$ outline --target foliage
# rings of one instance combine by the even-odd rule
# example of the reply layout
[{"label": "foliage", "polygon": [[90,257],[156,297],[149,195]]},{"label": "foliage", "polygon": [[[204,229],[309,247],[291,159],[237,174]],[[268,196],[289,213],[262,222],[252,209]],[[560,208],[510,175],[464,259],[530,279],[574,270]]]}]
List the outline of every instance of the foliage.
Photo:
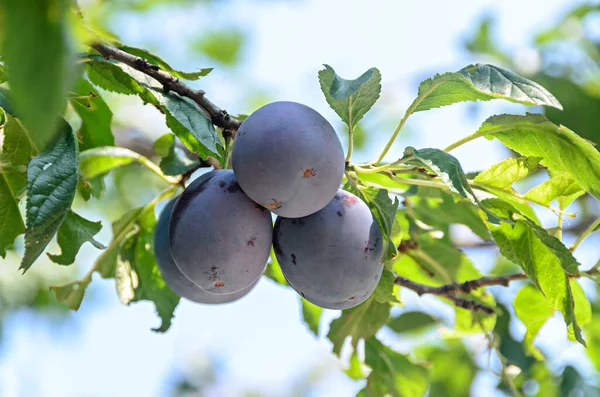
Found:
[{"label": "foliage", "polygon": [[[349,377],[366,380],[359,396],[466,396],[478,368],[461,338],[481,333],[501,368],[497,388],[522,393],[531,379],[548,395],[567,395],[570,390],[597,390],[570,366],[557,375],[544,363],[544,352],[534,344],[542,326],[558,311],[563,317],[569,338],[588,346],[591,361],[599,365],[597,303],[591,304],[578,280],[582,276],[597,282],[598,264],[579,263],[572,254],[580,242],[598,229],[598,221],[581,231],[575,244],[567,248],[562,238],[563,217],[571,215],[564,210],[575,200],[600,200],[600,153],[591,141],[598,142],[596,108],[600,95],[566,72],[558,78],[540,71],[531,77],[491,64],[472,64],[456,72],[442,73],[420,83],[414,99],[378,157],[367,164],[352,163],[352,148],[361,120],[380,98],[383,76],[373,67],[355,79],[342,79],[329,64],[317,75],[325,100],[347,126],[349,142],[343,186],[368,204],[384,237],[383,274],[375,292],[362,304],[341,312],[326,332],[335,354],[343,358],[345,349],[350,348]],[[211,67],[189,72],[178,71],[156,54],[115,41],[109,44],[117,53],[136,57],[134,62],[100,52],[96,43],[79,42],[86,51],[75,60],[70,44],[83,21],[70,17],[70,2],[43,0],[38,7],[27,7],[23,1],[8,0],[1,19],[6,23],[0,70],[0,120],[3,138],[0,154],[0,256],[14,253],[16,238],[25,234],[21,266],[26,278],[55,235],[61,253],[47,255],[56,265],[71,266],[85,242],[102,251],[83,278],[52,286],[52,301],[77,311],[87,300],[85,293],[95,274],[114,281],[117,293],[123,305],[144,300],[152,302],[161,321],[155,332],[166,332],[172,323],[180,297],[170,290],[160,274],[153,251],[157,204],[177,194],[199,168],[227,166],[233,133],[225,123],[228,116],[195,90],[177,91],[157,78],[158,71],[171,76],[171,81],[198,80],[209,74]],[[395,161],[383,161],[407,119],[413,114],[457,103],[496,100],[546,108],[545,114],[492,115],[475,132],[444,149],[407,147]],[[104,176],[135,165],[155,175],[163,192],[120,215],[112,225],[112,239],[106,247],[94,239],[103,226],[74,212],[72,206],[76,196],[106,204],[100,195]],[[114,105],[102,96],[105,92],[133,96],[161,111],[170,130],[152,145],[160,160],[115,144]],[[524,274],[480,270],[451,237],[451,228],[457,224],[467,225],[484,244],[497,246],[506,266],[522,270]],[[517,154],[480,172],[468,173],[450,151],[480,137],[495,139]],[[211,33],[195,44],[213,60],[227,66],[237,61],[244,43],[241,33],[233,30],[224,37]],[[434,295],[455,314],[452,321],[413,308],[398,316],[399,289]],[[401,337],[437,332],[443,327],[446,339],[435,346],[426,345],[404,354],[383,343],[385,331]],[[491,20],[486,20],[466,47],[473,52],[486,52],[505,64],[511,59],[491,41]],[[506,285],[528,279],[513,298],[514,314],[497,302],[495,292],[487,286]],[[302,315],[309,331],[318,337],[323,326],[321,308],[301,299]],[[289,288],[273,254],[264,275],[283,287]],[[541,226],[532,204],[559,216],[555,228]],[[541,33],[536,42],[540,48],[565,39],[562,29]],[[548,176],[522,195],[515,190],[514,184],[533,175]],[[525,336],[519,341],[508,331],[510,322],[518,320],[526,326]],[[593,8],[577,8],[570,17],[580,22]],[[520,368],[517,377],[505,369],[509,364]],[[563,94],[571,89],[578,93],[571,98]],[[45,59],[45,68],[39,68],[39,58]],[[33,50],[22,52],[21,45]]]}]

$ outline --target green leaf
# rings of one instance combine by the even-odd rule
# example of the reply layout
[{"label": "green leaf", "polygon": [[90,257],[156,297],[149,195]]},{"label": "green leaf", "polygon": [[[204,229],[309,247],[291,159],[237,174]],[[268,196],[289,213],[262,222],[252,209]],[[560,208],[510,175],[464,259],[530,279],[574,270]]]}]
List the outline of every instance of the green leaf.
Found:
[{"label": "green leaf", "polygon": [[120,147],[99,147],[82,152],[79,159],[81,173],[84,178],[89,179],[105,174],[113,169],[136,162],[141,162],[143,156],[129,149]]},{"label": "green leaf", "polygon": [[3,7],[4,17],[5,40],[3,50],[4,61],[10,75],[10,85],[14,98],[16,110],[31,133],[35,149],[40,150],[53,141],[62,131],[58,122],[65,106],[64,97],[70,85],[70,78],[73,73],[71,47],[69,29],[69,12],[70,2],[66,0],[39,0],[33,7],[30,2],[19,0],[6,0]]},{"label": "green leaf", "polygon": [[92,222],[69,210],[66,217],[58,230],[57,237],[57,241],[63,252],[59,255],[48,254],[49,258],[54,262],[63,265],[68,265],[74,263],[77,254],[80,248],[85,242],[89,242],[95,247],[99,249],[107,248],[93,238],[101,229],[101,222]]},{"label": "green leaf", "polygon": [[364,379],[366,376],[364,373],[363,366],[361,361],[356,350],[353,350],[350,360],[350,364],[349,368],[345,369],[344,371],[351,379],[358,380]]},{"label": "green leaf", "polygon": [[324,64],[325,68],[319,72],[319,80],[321,88],[329,105],[349,127],[354,127],[364,116],[371,108],[379,98],[381,90],[381,74],[377,68],[372,68],[354,80],[346,80],[338,76],[330,66]]},{"label": "green leaf", "polygon": [[77,311],[82,303],[83,299],[88,283],[78,282],[69,283],[64,285],[56,286],[51,286],[50,289],[53,290],[58,300],[67,304],[67,306],[70,310]]},{"label": "green leaf", "polygon": [[270,260],[267,264],[264,275],[278,284],[285,286],[289,286],[282,272],[276,257],[272,248],[271,247]]},{"label": "green leaf", "polygon": [[448,226],[454,224],[462,224],[468,227],[483,240],[490,240],[489,231],[481,219],[476,207],[469,201],[465,199],[459,199],[455,201],[455,196],[448,194],[441,190],[437,189],[440,198],[415,197],[411,198],[411,202],[415,216],[419,221],[442,230],[448,230]]},{"label": "green leaf", "polygon": [[578,197],[583,191],[577,182],[573,179],[569,173],[565,172],[546,181],[541,184],[536,186],[526,193],[524,197],[528,200],[548,205],[555,199],[564,196],[574,196]]},{"label": "green leaf", "polygon": [[0,85],[8,80],[8,75],[5,67],[3,66],[5,65],[0,64]]},{"label": "green leaf", "polygon": [[138,207],[132,209],[124,214],[112,223],[113,237],[110,243],[106,249],[96,260],[94,264],[96,271],[100,274],[102,278],[108,278],[115,277],[119,251],[125,240],[129,235],[137,231],[137,221],[139,217],[144,209],[144,207]]},{"label": "green leaf", "polygon": [[539,360],[543,360],[544,356],[533,344],[534,340],[543,324],[554,314],[554,309],[552,305],[533,284],[528,284],[519,291],[516,296],[513,303],[516,315],[523,322],[527,329],[523,342],[526,353],[534,357]]},{"label": "green leaf", "polygon": [[361,198],[370,208],[378,223],[382,233],[383,240],[385,244],[382,260],[384,262],[394,257],[397,253],[397,246],[392,242],[391,237],[392,229],[399,204],[397,196],[392,200],[389,195],[387,190],[370,187],[361,186],[349,182],[345,187],[345,189]]},{"label": "green leaf", "polygon": [[153,91],[159,102],[166,111],[166,121],[167,125],[190,150],[199,154],[203,159],[210,155],[220,160],[219,148],[222,144],[211,120],[207,117],[203,113],[194,102],[187,98],[184,98],[173,92],[166,94],[157,90]]},{"label": "green leaf", "polygon": [[543,115],[535,114],[529,114],[524,116],[512,115],[506,115],[494,116],[485,121],[476,134],[484,135],[490,139],[496,138],[509,148],[525,156],[538,156],[543,158],[540,163],[553,172],[560,173],[567,172],[584,189],[595,197],[600,199],[600,153],[590,143],[563,126],[558,126],[547,120]]},{"label": "green leaf", "polygon": [[399,334],[408,333],[416,333],[432,327],[439,321],[427,314],[420,312],[407,312],[396,317],[392,317],[387,324],[393,331]]},{"label": "green leaf", "polygon": [[378,303],[373,294],[371,297],[361,304],[353,308],[342,311],[341,316],[332,322],[327,336],[333,344],[333,352],[338,356],[347,337],[351,337],[353,346],[357,345],[360,339],[368,339],[375,335],[379,329],[387,323],[390,314],[391,304],[387,303]]},{"label": "green leaf", "polygon": [[244,34],[240,31],[229,28],[222,31],[208,32],[203,34],[201,39],[192,44],[193,48],[194,49],[203,53],[212,59],[225,65],[232,66],[239,62],[240,54],[242,48],[244,44]]},{"label": "green leaf", "polygon": [[27,200],[25,244],[25,251],[20,268],[26,272],[44,250],[66,217],[75,196],[78,178],[78,151],[77,142],[70,125],[63,120],[62,122],[61,135],[54,145],[47,148],[36,157],[31,159],[27,168]]},{"label": "green leaf", "polygon": [[430,383],[429,396],[442,397],[469,397],[471,386],[478,370],[471,353],[457,340],[447,342],[448,346],[440,347],[428,347],[422,348],[418,355],[428,362],[430,367]]},{"label": "green leaf", "polygon": [[159,165],[165,175],[175,176],[183,174],[196,168],[200,165],[200,161],[189,158],[186,153],[175,145],[175,135],[171,134],[165,134],[154,143],[154,149],[156,153],[162,156]]},{"label": "green leaf", "polygon": [[508,158],[499,163],[494,165],[478,174],[474,179],[474,182],[502,189],[507,189],[511,187],[513,183],[523,178],[536,169],[538,164],[542,158],[540,157],[520,157],[516,158]]},{"label": "green leaf", "polygon": [[314,335],[318,337],[318,333],[320,318],[323,310],[322,308],[311,303],[302,298],[301,299],[303,319],[310,330]]},{"label": "green leaf", "polygon": [[154,212],[154,205],[146,207],[139,219],[139,233],[137,237],[135,248],[135,260],[131,262],[131,270],[136,273],[137,283],[135,290],[134,303],[143,300],[148,300],[154,303],[157,313],[161,319],[161,326],[152,330],[159,332],[166,332],[171,325],[171,321],[174,316],[174,311],[179,302],[180,298],[168,287],[162,277],[155,260],[154,253],[154,232],[157,221]]},{"label": "green leaf", "polygon": [[480,207],[483,211],[487,213],[491,222],[499,223],[500,219],[485,208],[474,193],[462,168],[459,161],[453,156],[439,149],[427,148],[418,150],[412,147],[406,147],[404,154],[404,158],[413,158],[407,163],[425,166],[435,173],[441,180],[451,191],[468,199],[474,204]]},{"label": "green leaf", "polygon": [[158,81],[124,64],[116,64],[91,54],[89,64],[88,75],[93,84],[108,90],[128,95],[137,95],[146,103],[151,103],[165,113],[167,126],[172,130],[187,148],[205,158],[210,155],[219,159],[222,143],[211,121],[204,114],[194,102],[175,93],[171,92],[166,93]]},{"label": "green leaf", "polygon": [[38,153],[33,147],[33,138],[29,132],[24,126],[20,119],[14,118],[11,114],[6,114],[6,123],[3,128],[3,133],[4,137],[0,159],[4,163],[9,163],[16,166],[21,165],[27,165],[31,157]]},{"label": "green leaf", "polygon": [[390,270],[384,269],[379,282],[373,294],[374,299],[380,303],[400,303],[399,294],[399,286],[395,284],[395,276]]},{"label": "green leaf", "polygon": [[18,207],[19,200],[18,196],[20,190],[26,185],[26,177],[22,174],[18,173],[7,164],[0,162],[0,257],[6,258],[6,249],[13,244],[16,237],[25,232],[25,226]]},{"label": "green leaf", "polygon": [[516,210],[507,203],[492,199],[485,201],[494,206],[494,210],[503,212],[503,216],[517,219],[514,225],[505,223],[498,225],[488,224],[501,253],[509,260],[520,265],[528,276],[550,302],[553,308],[561,311],[567,325],[573,325],[576,338],[581,343],[585,345],[574,311],[573,295],[569,282],[569,275],[579,275],[578,268],[579,264],[568,249],[555,237],[529,219],[518,215]]},{"label": "green leaf", "polygon": [[108,91],[128,95],[137,95],[146,103],[157,104],[156,98],[143,85],[128,74],[117,64],[111,61],[105,59],[97,55],[90,55],[89,58],[87,71],[88,77],[93,84]]},{"label": "green leaf", "polygon": [[384,345],[374,337],[365,342],[365,362],[372,370],[367,380],[367,384],[366,388],[359,392],[358,396],[380,396],[389,395],[395,397],[419,397],[424,396],[428,388],[429,380],[429,375],[427,369],[410,361],[406,356],[396,352]]},{"label": "green leaf", "polygon": [[214,68],[203,68],[196,72],[184,72],[176,70],[169,65],[166,61],[154,54],[152,54],[148,51],[143,49],[133,47],[120,44],[117,47],[122,50],[131,54],[142,58],[146,60],[151,64],[156,65],[173,76],[177,78],[189,80],[197,80],[201,77],[208,75]]},{"label": "green leaf", "polygon": [[[454,282],[464,282],[482,277],[481,273],[464,253],[447,242],[433,238],[428,235],[420,235],[417,241],[419,249],[410,255],[400,255],[394,262],[393,269],[396,274],[422,284],[433,286],[439,286]],[[456,315],[455,324],[456,334],[460,336],[473,333],[486,332],[494,328],[496,316],[467,310],[455,306]],[[495,301],[492,294],[488,293],[485,289],[479,289],[467,294],[460,294],[463,298],[476,301],[491,307],[495,307]]]},{"label": "green leaf", "polygon": [[81,127],[77,133],[80,140],[80,148],[82,151],[91,148],[103,146],[114,146],[114,139],[111,128],[112,116],[112,112],[106,103],[94,87],[86,80],[82,78],[78,82],[76,90],[77,96],[70,98],[70,102],[82,121]]},{"label": "green leaf", "polygon": [[[584,290],[576,279],[570,279],[570,284],[573,297],[575,317],[577,318],[577,326],[584,327],[592,322],[592,310],[591,305],[589,300],[586,296]],[[576,340],[575,336],[577,335],[573,328],[573,324],[569,328],[569,338],[572,340]]]},{"label": "green leaf", "polygon": [[418,96],[411,106],[415,112],[436,108],[466,101],[486,101],[494,99],[502,99],[531,106],[542,105],[563,109],[561,105],[556,98],[540,85],[513,72],[496,66],[484,64],[475,64],[466,67],[455,73],[446,73],[424,81],[419,86]]},{"label": "green leaf", "polygon": [[6,113],[6,122],[3,128],[3,142],[0,154],[0,256],[4,258],[6,254],[6,248],[12,245],[16,237],[25,232],[25,226],[18,207],[21,193],[25,188],[27,183],[26,169],[25,167],[32,155],[36,154],[31,145],[29,132],[24,127],[20,120]]}]

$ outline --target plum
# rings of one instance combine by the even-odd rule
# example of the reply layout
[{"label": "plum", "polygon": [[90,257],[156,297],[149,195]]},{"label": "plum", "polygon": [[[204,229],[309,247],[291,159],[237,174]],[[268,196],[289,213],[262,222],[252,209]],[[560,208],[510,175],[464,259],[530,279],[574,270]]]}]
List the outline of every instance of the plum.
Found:
[{"label": "plum", "polygon": [[258,282],[259,278],[249,286],[235,293],[229,294],[214,294],[206,291],[196,285],[184,276],[174,262],[169,245],[169,219],[176,200],[178,198],[174,198],[165,206],[160,215],[156,227],[154,243],[154,251],[157,264],[160,272],[167,286],[174,292],[181,297],[198,303],[211,304],[220,304],[232,302],[239,299],[247,294]]},{"label": "plum", "polygon": [[320,307],[332,309],[345,309],[356,306],[368,299],[377,286],[383,270],[381,260],[383,248],[382,235],[377,222],[367,205],[355,195],[339,189],[333,199],[321,210],[311,215],[300,218],[291,218],[278,217],[275,224],[273,242],[274,250],[282,271],[289,284],[307,300]]},{"label": "plum", "polygon": [[333,128],[326,119],[310,107],[294,102],[280,101],[263,106],[248,117],[237,131],[232,150],[232,166],[242,190],[253,200],[278,215],[290,218],[307,216],[323,208],[334,196],[340,185],[345,165],[343,148]]},{"label": "plum", "polygon": [[175,204],[170,218],[169,229],[169,242],[174,261],[182,274],[195,284],[206,291],[218,294],[229,294],[238,292],[248,287],[261,276],[269,256],[272,239],[272,223],[271,214],[248,198],[240,188],[232,170],[215,170],[202,175],[191,183],[184,191]]}]

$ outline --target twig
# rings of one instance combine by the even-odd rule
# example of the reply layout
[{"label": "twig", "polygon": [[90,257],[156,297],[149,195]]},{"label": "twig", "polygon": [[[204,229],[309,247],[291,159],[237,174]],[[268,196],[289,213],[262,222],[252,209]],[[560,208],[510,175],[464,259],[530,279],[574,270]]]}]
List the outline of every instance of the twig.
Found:
[{"label": "twig", "polygon": [[90,46],[97,50],[102,56],[117,60],[139,71],[152,77],[162,84],[166,91],[173,91],[180,95],[191,99],[203,109],[211,119],[212,123],[221,128],[236,131],[241,124],[241,121],[231,116],[225,111],[209,100],[206,96],[204,90],[196,90],[191,88],[183,83],[177,78],[162,70],[156,65],[151,64],[146,60],[137,56],[128,53],[117,48],[103,44],[97,43]]},{"label": "twig", "polygon": [[[460,283],[456,282],[447,284],[437,287],[427,285],[418,283],[400,276],[396,277],[394,283],[409,289],[415,292],[420,296],[426,294],[430,294],[443,297],[450,300],[457,306],[470,310],[478,311],[490,314],[495,313],[494,309],[474,301],[462,298],[456,296],[456,294],[468,294],[473,291],[486,286],[503,286],[507,287],[513,281],[527,279],[526,273],[517,273],[505,276],[496,276],[484,277]],[[589,270],[580,273],[585,276],[591,276],[599,272],[598,268],[594,267]],[[573,278],[579,276],[569,276]]]}]

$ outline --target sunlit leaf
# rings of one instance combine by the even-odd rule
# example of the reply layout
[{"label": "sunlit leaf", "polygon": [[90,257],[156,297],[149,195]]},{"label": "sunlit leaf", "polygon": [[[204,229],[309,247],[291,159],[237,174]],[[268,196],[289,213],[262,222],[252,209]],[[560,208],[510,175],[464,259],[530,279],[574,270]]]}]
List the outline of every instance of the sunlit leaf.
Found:
[{"label": "sunlit leaf", "polygon": [[68,265],[74,263],[77,254],[81,246],[86,242],[88,242],[98,249],[102,249],[107,248],[93,238],[100,230],[102,226],[100,222],[92,222],[69,210],[66,217],[58,230],[57,239],[59,245],[62,251],[60,255],[47,254],[53,262],[64,265]]}]

